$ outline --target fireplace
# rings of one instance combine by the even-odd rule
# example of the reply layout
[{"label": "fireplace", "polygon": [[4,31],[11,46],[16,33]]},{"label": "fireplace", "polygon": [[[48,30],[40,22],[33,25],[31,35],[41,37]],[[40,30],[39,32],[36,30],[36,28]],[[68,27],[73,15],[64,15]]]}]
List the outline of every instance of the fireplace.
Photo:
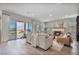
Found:
[{"label": "fireplace", "polygon": [[54,36],[61,36],[59,35],[63,32],[59,31],[54,31],[53,35],[54,33]]},{"label": "fireplace", "polygon": [[64,33],[64,29],[56,28],[51,31],[53,31],[53,35],[56,36],[61,36],[59,35]]}]

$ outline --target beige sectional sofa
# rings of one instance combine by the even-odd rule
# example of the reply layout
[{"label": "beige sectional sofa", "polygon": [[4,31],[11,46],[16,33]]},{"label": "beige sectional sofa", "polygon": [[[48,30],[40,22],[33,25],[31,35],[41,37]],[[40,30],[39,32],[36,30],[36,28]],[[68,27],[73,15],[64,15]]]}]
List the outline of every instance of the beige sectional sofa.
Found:
[{"label": "beige sectional sofa", "polygon": [[27,36],[27,41],[29,44],[30,42],[33,47],[37,47],[37,46],[45,50],[46,50],[50,47],[51,47],[53,39],[52,41],[52,38],[49,38],[48,34],[44,33],[29,33]]}]

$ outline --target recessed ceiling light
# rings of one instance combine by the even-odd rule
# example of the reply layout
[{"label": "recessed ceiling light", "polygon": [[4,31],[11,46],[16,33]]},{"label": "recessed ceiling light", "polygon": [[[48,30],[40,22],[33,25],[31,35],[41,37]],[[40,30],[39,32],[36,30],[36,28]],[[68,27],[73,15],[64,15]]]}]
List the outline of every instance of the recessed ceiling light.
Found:
[{"label": "recessed ceiling light", "polygon": [[31,16],[32,16],[36,15],[32,13]]},{"label": "recessed ceiling light", "polygon": [[52,14],[49,14],[49,16],[52,16]]}]

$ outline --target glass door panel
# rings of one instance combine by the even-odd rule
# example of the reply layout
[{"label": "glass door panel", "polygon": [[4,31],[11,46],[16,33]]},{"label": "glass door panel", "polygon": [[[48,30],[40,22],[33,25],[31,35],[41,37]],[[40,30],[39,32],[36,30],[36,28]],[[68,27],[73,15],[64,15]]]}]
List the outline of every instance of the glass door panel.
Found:
[{"label": "glass door panel", "polygon": [[12,19],[10,20],[9,21],[8,26],[8,30],[9,40],[17,39],[16,38],[16,21]]},{"label": "glass door panel", "polygon": [[24,23],[22,22],[17,22],[17,39],[22,39],[24,36],[24,31],[25,33],[24,28]]}]

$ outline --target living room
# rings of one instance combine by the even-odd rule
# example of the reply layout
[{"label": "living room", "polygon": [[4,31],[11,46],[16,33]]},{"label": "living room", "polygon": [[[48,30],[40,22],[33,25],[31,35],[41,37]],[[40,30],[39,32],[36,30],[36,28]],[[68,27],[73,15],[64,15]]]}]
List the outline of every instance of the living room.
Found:
[{"label": "living room", "polygon": [[[25,50],[26,52],[28,48],[28,52],[30,50],[29,47],[30,45],[31,51],[33,48],[33,51],[28,53],[24,53],[24,50],[23,52],[18,50],[18,47],[17,49],[19,52],[20,53],[16,52],[15,49],[10,47],[12,50],[10,52],[12,53],[1,52],[0,54],[23,54],[23,53],[26,54],[40,54],[38,55],[43,54],[41,55],[46,54],[68,54],[66,55],[71,54],[69,55],[75,54],[79,54],[78,51],[79,47],[78,49],[78,39],[76,38],[77,32],[76,34],[77,28],[76,30],[77,25],[76,27],[77,22],[76,22],[78,14],[78,8],[79,4],[74,4],[76,3],[70,4],[63,4],[65,3],[61,4],[54,3],[48,4],[30,4],[32,3],[26,4],[16,4],[18,3],[12,4],[8,4],[2,3],[4,4],[0,4],[0,17],[1,15],[0,20],[1,28],[0,32],[0,36],[1,40],[0,41],[2,47],[2,44],[8,46],[8,42],[10,46],[11,45],[13,44],[13,47],[15,47],[19,46],[17,45],[14,46],[15,42],[20,44],[21,45],[20,42],[21,41],[22,41],[21,43],[24,44],[26,43],[27,44],[23,46],[28,46],[26,50]],[[7,26],[11,25],[12,24],[12,25],[11,28],[14,25],[14,30],[12,29],[14,31],[16,32],[11,33],[10,34],[12,35],[9,35],[9,27]],[[11,23],[11,24],[8,24],[10,20],[13,20],[15,21],[13,24],[13,21]],[[3,51],[5,51],[5,47],[4,49],[3,47],[4,50],[0,50]],[[15,53],[12,52],[13,49],[15,52]],[[23,35],[18,35],[21,33]],[[14,33],[16,34],[14,35],[13,33]],[[38,52],[35,51],[39,50],[38,51]],[[44,50],[45,52],[45,53],[43,52]],[[21,28],[18,27],[23,27]],[[20,37],[19,39],[17,38]],[[11,40],[8,39],[13,39]],[[67,50],[66,52],[64,51]],[[12,43],[13,41],[14,43]],[[24,43],[22,43],[23,41]],[[41,50],[41,54],[40,52]],[[63,51],[65,52],[62,52]]]}]

